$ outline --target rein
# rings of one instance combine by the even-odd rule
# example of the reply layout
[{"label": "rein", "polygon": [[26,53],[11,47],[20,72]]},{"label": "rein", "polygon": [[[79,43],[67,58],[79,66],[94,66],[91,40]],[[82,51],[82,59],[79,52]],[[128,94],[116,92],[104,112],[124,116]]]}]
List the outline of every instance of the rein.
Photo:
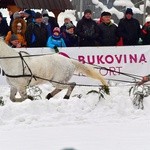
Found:
[{"label": "rein", "polygon": [[[42,54],[30,55],[26,55],[21,57],[32,57],[39,56],[52,55],[56,53],[51,53],[53,54]],[[20,58],[20,56],[11,56],[7,57],[0,57],[0,59],[9,59]],[[20,53],[20,52],[22,53],[25,51],[21,51],[17,53]],[[26,52],[26,54],[27,54],[27,53]],[[19,54],[19,55],[20,55],[21,54]]]},{"label": "rein", "polygon": [[[23,73],[22,75],[10,75],[5,73],[6,76],[12,78],[19,78],[26,77],[30,77],[30,78],[29,82],[27,86],[29,86],[33,78],[36,80],[39,79],[55,83],[65,85],[72,85],[69,83],[65,83],[52,80],[51,80],[44,78],[34,75],[33,74],[29,66],[25,60],[24,57],[40,56],[48,55],[49,54],[35,55],[30,55],[22,56],[22,53],[24,52],[20,51],[19,54],[19,56],[9,57],[0,57],[0,59],[1,59],[5,58],[3,59],[16,58],[21,58],[22,63]],[[76,84],[78,86],[87,86],[85,87],[89,86],[93,86],[97,87],[102,86],[104,85],[90,85]],[[27,67],[30,73],[31,74],[25,74],[25,66]],[[52,55],[51,53],[50,55]]]},{"label": "rein", "polygon": [[[10,75],[5,73],[6,76],[12,78],[26,77],[30,77],[30,78],[29,82],[27,86],[30,85],[32,79],[33,77],[36,81],[37,80],[35,76],[33,74],[30,68],[25,60],[23,55],[21,54],[25,52],[21,51],[17,54],[19,54],[19,56],[15,56],[15,58],[21,58],[22,63],[23,73],[22,75]],[[31,74],[26,75],[28,74],[25,74],[25,66],[26,66],[30,73]],[[12,58],[14,57],[9,57]],[[28,54],[27,52],[26,54]],[[6,58],[5,56],[4,58]]]}]

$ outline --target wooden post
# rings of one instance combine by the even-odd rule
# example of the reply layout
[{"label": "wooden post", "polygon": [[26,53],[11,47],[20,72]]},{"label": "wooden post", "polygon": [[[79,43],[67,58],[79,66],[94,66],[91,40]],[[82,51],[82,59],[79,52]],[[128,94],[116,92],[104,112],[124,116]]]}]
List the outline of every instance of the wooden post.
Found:
[{"label": "wooden post", "polygon": [[80,20],[82,18],[83,6],[83,0],[80,0]]},{"label": "wooden post", "polygon": [[63,12],[63,11],[55,9],[56,10],[51,10],[54,14],[56,19],[58,19],[58,15],[62,12]]},{"label": "wooden post", "polygon": [[17,11],[19,11],[23,10],[15,5],[7,5],[7,10],[12,12],[13,13]]}]

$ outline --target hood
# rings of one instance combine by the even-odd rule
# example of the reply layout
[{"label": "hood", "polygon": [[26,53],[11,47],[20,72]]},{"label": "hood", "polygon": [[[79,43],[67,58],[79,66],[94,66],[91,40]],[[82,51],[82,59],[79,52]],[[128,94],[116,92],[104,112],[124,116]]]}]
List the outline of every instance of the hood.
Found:
[{"label": "hood", "polygon": [[17,24],[20,23],[22,24],[21,33],[23,36],[25,34],[26,28],[26,23],[24,19],[20,18],[17,18],[13,20],[12,27],[11,25],[12,32],[16,34],[17,32]]}]

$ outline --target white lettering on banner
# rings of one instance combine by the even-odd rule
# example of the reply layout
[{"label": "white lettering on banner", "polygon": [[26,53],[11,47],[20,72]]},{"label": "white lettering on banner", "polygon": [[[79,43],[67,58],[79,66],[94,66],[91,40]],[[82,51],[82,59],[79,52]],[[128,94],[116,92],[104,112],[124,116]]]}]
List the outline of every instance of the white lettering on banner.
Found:
[{"label": "white lettering on banner", "polygon": [[117,64],[126,63],[147,63],[147,62],[146,58],[144,54],[141,54],[140,56],[136,54],[126,54],[122,55],[86,55],[82,56],[84,55],[79,55],[78,58],[79,61],[83,63],[87,63],[86,62],[90,64],[108,64],[119,63]]}]

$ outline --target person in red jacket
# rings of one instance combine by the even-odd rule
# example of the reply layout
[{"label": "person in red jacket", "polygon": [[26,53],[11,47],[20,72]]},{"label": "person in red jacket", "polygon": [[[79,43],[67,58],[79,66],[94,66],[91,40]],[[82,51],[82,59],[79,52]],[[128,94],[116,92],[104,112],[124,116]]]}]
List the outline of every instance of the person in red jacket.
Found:
[{"label": "person in red jacket", "polygon": [[137,84],[140,85],[141,85],[149,81],[150,81],[150,74],[148,75],[143,77],[142,80]]},{"label": "person in red jacket", "polygon": [[145,45],[150,45],[150,17],[149,15],[146,19],[146,21],[142,28],[141,32],[142,44]]}]

